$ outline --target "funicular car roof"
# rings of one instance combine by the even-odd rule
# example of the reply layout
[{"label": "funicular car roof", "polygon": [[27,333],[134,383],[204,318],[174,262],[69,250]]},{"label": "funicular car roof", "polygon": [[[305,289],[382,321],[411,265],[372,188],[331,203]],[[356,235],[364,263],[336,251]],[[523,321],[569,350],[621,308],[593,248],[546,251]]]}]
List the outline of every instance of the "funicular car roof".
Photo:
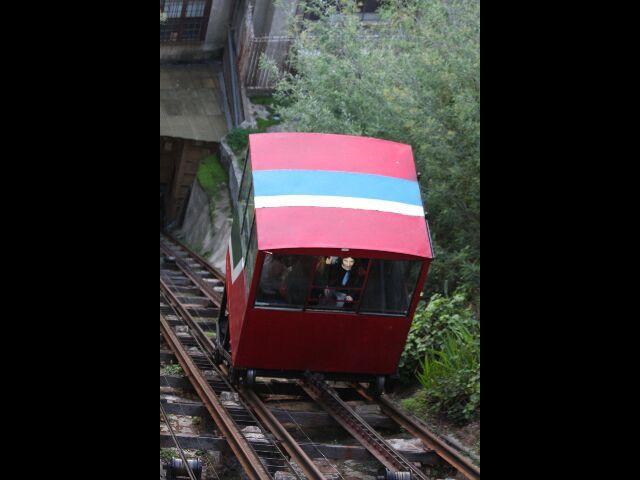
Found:
[{"label": "funicular car roof", "polygon": [[329,134],[305,133],[270,133],[249,135],[250,156],[253,178],[258,249],[264,251],[287,249],[343,249],[385,252],[431,259],[432,251],[411,149],[409,145],[371,138]]}]

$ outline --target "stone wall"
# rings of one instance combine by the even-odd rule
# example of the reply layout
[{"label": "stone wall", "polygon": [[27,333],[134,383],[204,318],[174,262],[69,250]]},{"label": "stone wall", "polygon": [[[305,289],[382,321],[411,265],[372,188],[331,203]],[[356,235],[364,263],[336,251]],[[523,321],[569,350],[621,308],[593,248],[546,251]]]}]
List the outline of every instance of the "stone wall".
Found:
[{"label": "stone wall", "polygon": [[180,229],[173,232],[177,237],[202,256],[213,266],[224,273],[225,267],[225,261],[232,220],[232,208],[237,207],[237,199],[242,172],[241,166],[227,145],[222,142],[219,153],[220,162],[228,177],[227,188],[222,188],[214,198],[210,198],[200,186],[196,178],[193,183],[183,223]]},{"label": "stone wall", "polygon": [[242,180],[242,167],[226,143],[223,141],[220,145],[220,163],[227,173],[228,179],[229,192],[233,208],[237,208],[237,201],[241,178]]},{"label": "stone wall", "polygon": [[173,232],[175,236],[204,258],[214,267],[224,273],[225,269],[225,261],[232,221],[231,210],[228,192],[224,189],[213,199],[207,195],[196,180],[193,184],[189,201],[183,224],[180,229]]}]

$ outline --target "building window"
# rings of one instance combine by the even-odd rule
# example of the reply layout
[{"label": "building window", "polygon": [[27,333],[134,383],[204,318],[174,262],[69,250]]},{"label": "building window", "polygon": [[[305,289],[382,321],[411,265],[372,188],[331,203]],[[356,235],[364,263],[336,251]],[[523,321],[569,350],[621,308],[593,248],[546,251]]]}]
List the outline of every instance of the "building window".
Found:
[{"label": "building window", "polygon": [[208,19],[211,7],[211,0],[160,0],[160,9],[166,16],[166,21],[160,24],[160,43],[198,43],[204,41],[206,34]]}]

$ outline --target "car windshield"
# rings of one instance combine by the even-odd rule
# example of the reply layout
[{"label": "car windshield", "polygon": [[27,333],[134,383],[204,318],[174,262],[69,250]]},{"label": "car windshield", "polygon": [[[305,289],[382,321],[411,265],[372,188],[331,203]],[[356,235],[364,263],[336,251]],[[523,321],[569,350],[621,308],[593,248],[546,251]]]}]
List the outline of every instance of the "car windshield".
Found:
[{"label": "car windshield", "polygon": [[265,257],[255,303],[255,308],[264,308],[335,311],[366,314],[400,315],[405,317],[409,310],[423,263],[422,261],[373,259],[369,258],[268,254]]}]

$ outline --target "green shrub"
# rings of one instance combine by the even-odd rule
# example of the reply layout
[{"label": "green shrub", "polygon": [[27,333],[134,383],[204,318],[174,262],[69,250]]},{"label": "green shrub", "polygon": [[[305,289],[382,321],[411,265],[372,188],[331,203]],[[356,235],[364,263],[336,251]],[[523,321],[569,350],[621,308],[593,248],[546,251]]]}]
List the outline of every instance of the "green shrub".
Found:
[{"label": "green shrub", "polygon": [[241,160],[243,160],[244,154],[248,146],[248,138],[249,134],[260,133],[260,129],[249,129],[235,128],[230,131],[226,138],[227,143],[237,157]]},{"label": "green shrub", "polygon": [[244,155],[248,146],[248,135],[256,133],[265,133],[268,127],[280,124],[282,121],[279,114],[274,113],[274,100],[272,96],[255,96],[249,98],[252,103],[265,106],[269,114],[269,118],[256,118],[257,128],[251,128],[247,129],[239,128],[235,128],[227,135],[226,139],[227,143],[237,157],[244,162]]},{"label": "green shrub", "polygon": [[281,123],[281,121],[280,117],[276,115],[272,115],[269,119],[257,118],[256,120],[258,128],[258,130],[262,132],[266,132],[266,129],[272,126],[277,125]]},{"label": "green shrub", "polygon": [[165,463],[166,463],[170,462],[172,458],[177,457],[178,457],[178,454],[177,449],[173,448],[167,448],[163,449],[160,449],[160,459]]},{"label": "green shrub", "polygon": [[249,97],[250,103],[266,106],[272,106],[274,103],[274,99],[272,95],[258,95]]},{"label": "green shrub", "polygon": [[457,290],[452,296],[448,297],[437,294],[433,295],[428,305],[420,304],[416,310],[411,329],[408,336],[407,342],[399,363],[399,370],[402,380],[406,382],[413,380],[420,363],[429,349],[439,350],[443,347],[448,334],[453,328],[464,327],[471,328],[478,322],[472,308],[467,302],[465,294]]},{"label": "green shrub", "polygon": [[474,420],[480,416],[480,359],[479,324],[470,327],[459,325],[454,326],[445,334],[441,348],[437,349],[432,348],[428,349],[421,364],[421,370],[417,376],[425,391],[428,405],[435,411],[445,414],[454,421],[462,422]]}]

